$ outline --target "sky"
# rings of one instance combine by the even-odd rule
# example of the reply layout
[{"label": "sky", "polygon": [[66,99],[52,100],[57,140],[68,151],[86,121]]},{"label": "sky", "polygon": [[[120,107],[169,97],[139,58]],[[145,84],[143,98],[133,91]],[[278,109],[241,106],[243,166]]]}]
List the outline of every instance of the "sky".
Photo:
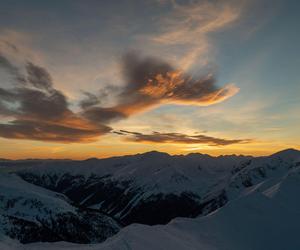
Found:
[{"label": "sky", "polygon": [[98,158],[139,153],[155,150],[175,154],[204,153],[212,155],[234,154],[267,155],[286,148],[300,149],[300,117],[299,106],[300,100],[299,53],[300,35],[299,31],[300,17],[298,13],[300,2],[292,0],[249,0],[235,1],[204,0],[94,1],[59,0],[47,1],[29,0],[25,1],[3,0],[0,4],[0,158],[20,159],[27,158],[61,158],[84,159],[94,157]]}]

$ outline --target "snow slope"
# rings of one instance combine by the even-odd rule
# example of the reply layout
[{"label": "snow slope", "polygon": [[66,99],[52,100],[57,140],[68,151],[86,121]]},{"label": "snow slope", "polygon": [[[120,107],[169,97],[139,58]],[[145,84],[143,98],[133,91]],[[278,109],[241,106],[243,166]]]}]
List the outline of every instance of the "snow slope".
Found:
[{"label": "snow slope", "polygon": [[298,234],[300,229],[300,201],[298,197],[300,190],[300,168],[296,170],[292,170],[286,175],[276,181],[272,179],[246,189],[243,192],[237,199],[230,202],[222,208],[206,216],[193,219],[187,219],[179,218],[174,220],[166,226],[156,226],[132,225],[122,230],[119,234],[103,243],[99,249],[142,249],[146,250],[155,249],[182,249],[231,250],[249,249],[262,250],[268,249],[277,250],[288,249],[293,250],[300,249],[300,239]]},{"label": "snow slope", "polygon": [[81,210],[71,205],[68,199],[62,194],[56,193],[31,184],[23,180],[14,174],[0,173],[0,233],[19,240],[25,243],[39,241],[59,241],[63,240],[88,243],[89,242],[100,242],[116,233],[120,228],[119,224],[111,218],[103,214],[96,212]]},{"label": "snow slope", "polygon": [[55,216],[63,212],[67,212],[74,213],[76,209],[68,203],[68,199],[63,195],[31,184],[23,180],[19,177],[13,174],[6,174],[2,173],[0,176],[0,209],[1,213],[9,216],[13,216],[32,221],[33,222],[37,222],[37,219],[43,219],[47,218],[50,211]]}]

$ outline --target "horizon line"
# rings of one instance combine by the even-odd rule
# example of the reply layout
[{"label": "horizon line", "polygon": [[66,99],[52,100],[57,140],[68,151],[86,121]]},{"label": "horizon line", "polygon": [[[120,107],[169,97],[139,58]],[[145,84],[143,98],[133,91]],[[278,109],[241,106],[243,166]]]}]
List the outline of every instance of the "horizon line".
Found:
[{"label": "horizon line", "polygon": [[292,148],[287,148],[283,149],[267,155],[256,156],[248,154],[234,154],[236,153],[228,154],[223,154],[217,155],[215,156],[210,154],[198,152],[183,154],[173,154],[165,152],[154,150],[147,151],[139,153],[133,154],[127,154],[121,155],[111,156],[100,158],[96,157],[92,157],[81,159],[61,158],[21,158],[17,159],[5,158],[1,158],[0,156],[0,161],[85,161],[94,159],[95,160],[101,160],[115,158],[134,156],[147,154],[156,152],[154,153],[166,154],[170,156],[186,156],[195,154],[196,155],[205,155],[214,158],[230,156],[251,157],[255,158],[258,157],[266,157],[271,156],[278,153],[286,151],[296,151],[300,152],[300,149]]}]

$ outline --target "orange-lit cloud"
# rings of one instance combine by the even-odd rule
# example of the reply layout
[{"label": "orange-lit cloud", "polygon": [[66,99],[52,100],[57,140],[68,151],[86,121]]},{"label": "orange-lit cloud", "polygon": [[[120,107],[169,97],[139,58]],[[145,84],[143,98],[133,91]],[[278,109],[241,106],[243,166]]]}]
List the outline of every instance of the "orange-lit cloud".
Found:
[{"label": "orange-lit cloud", "polygon": [[101,122],[109,122],[115,119],[125,118],[131,115],[165,104],[173,104],[190,105],[207,106],[221,102],[235,95],[240,90],[232,84],[222,87],[217,87],[215,78],[211,72],[203,76],[193,77],[185,73],[174,68],[169,64],[160,59],[148,57],[144,58],[139,56],[135,53],[129,53],[124,57],[123,66],[123,72],[126,83],[121,90],[118,99],[118,103],[111,107],[102,107],[100,103],[94,102],[97,98],[92,98],[90,105],[85,105],[83,115],[89,119]]}]

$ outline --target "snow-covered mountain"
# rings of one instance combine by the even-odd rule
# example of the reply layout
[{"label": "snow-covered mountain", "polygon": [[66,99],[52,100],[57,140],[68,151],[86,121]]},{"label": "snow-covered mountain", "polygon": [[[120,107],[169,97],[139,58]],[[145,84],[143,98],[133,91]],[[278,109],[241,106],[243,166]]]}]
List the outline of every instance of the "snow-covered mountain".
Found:
[{"label": "snow-covered mountain", "polygon": [[[268,249],[277,250],[281,250],[285,249],[294,250],[300,249],[300,239],[298,235],[300,228],[300,201],[298,197],[300,190],[300,166],[288,167],[285,172],[281,171],[271,176],[248,187],[244,186],[236,197],[229,201],[226,205],[207,215],[198,217],[193,219],[189,218],[176,218],[166,225],[149,226],[140,224],[133,224],[122,229],[119,233],[100,244],[84,245],[72,244],[64,242],[52,243],[34,243],[23,246],[16,242],[7,239],[2,242],[2,249],[21,249],[25,250],[50,249],[56,250],[61,249],[120,250],[130,249],[133,250],[150,250],[154,249],[159,250],[171,249],[176,250],[196,250],[200,249],[211,250],[264,250]],[[297,165],[298,161],[295,157],[292,161]],[[281,154],[280,159],[285,160]]]},{"label": "snow-covered mountain", "polygon": [[81,206],[100,210],[120,220],[125,225],[137,222],[151,225],[156,224],[165,224],[177,216],[194,217],[205,211],[209,212],[225,204],[227,199],[223,192],[218,193],[212,200],[207,199],[206,195],[213,187],[222,183],[226,183],[231,176],[231,170],[235,168],[243,161],[251,159],[251,157],[237,156],[229,156],[213,157],[206,155],[196,154],[172,156],[165,153],[151,152],[132,156],[117,157],[106,159],[91,159],[84,161],[4,161],[0,163],[5,169],[16,173],[30,183],[64,194],[75,203]]},{"label": "snow-covered mountain", "polygon": [[[0,170],[3,182],[11,178],[23,185],[29,185],[30,188],[19,188],[15,196],[24,197],[22,190],[30,190],[30,196],[40,194],[37,198],[43,205],[41,211],[35,208],[27,215],[27,208],[6,209],[5,213],[0,210],[2,216],[8,216],[8,211],[15,216],[14,211],[19,214],[22,209],[22,218],[31,221],[38,220],[31,217],[37,216],[43,218],[44,208],[53,207],[53,217],[61,213],[72,213],[90,225],[96,220],[89,214],[85,218],[82,213],[99,213],[104,212],[111,217],[116,217],[125,227],[119,233],[100,244],[84,245],[84,249],[218,249],[300,249],[299,242],[296,235],[300,228],[300,208],[298,196],[300,189],[300,151],[290,149],[265,157],[227,156],[215,157],[199,154],[172,156],[164,153],[152,152],[131,156],[117,157],[106,159],[91,159],[84,161],[29,160],[25,161],[11,161],[5,160],[0,162]],[[82,245],[63,243],[34,243],[27,245],[30,249],[37,249],[45,247],[56,249],[81,249]],[[110,221],[104,227],[116,229],[110,235],[119,230],[117,223]],[[6,245],[18,248],[20,243],[5,239]],[[98,236],[93,235],[89,240],[76,242],[95,242]],[[135,222],[149,225],[165,224],[171,220],[170,224],[151,226],[130,223]],[[14,199],[14,195],[8,193],[7,198]],[[72,241],[66,237],[58,240]],[[175,217],[198,217],[193,219]],[[12,225],[9,221],[1,225],[8,225]],[[85,228],[79,228],[78,231],[84,232]],[[70,227],[68,219],[65,227]],[[45,222],[49,218],[46,212]],[[52,203],[48,200],[55,199]]]},{"label": "snow-covered mountain", "polygon": [[149,226],[134,224],[122,230],[115,236],[109,239],[94,249],[116,250],[129,249],[136,250],[140,249],[149,250],[154,249],[161,250],[165,249],[196,250],[200,249],[211,250],[265,250],[267,249],[278,250],[288,249],[293,250],[300,249],[300,240],[299,236],[300,224],[300,201],[298,198],[300,190],[300,168],[288,171],[282,178],[270,179],[243,190],[239,197],[229,202],[223,207],[208,215],[194,219],[180,218],[174,219],[168,225]]},{"label": "snow-covered mountain", "polygon": [[19,177],[13,174],[0,173],[0,233],[1,233],[25,243],[40,241],[68,241],[84,243],[96,242],[100,242],[113,235],[119,231],[120,227],[118,223],[108,216],[95,211],[91,211],[86,209],[79,209],[71,205],[69,200],[62,194],[56,193],[31,184],[23,180]]}]

